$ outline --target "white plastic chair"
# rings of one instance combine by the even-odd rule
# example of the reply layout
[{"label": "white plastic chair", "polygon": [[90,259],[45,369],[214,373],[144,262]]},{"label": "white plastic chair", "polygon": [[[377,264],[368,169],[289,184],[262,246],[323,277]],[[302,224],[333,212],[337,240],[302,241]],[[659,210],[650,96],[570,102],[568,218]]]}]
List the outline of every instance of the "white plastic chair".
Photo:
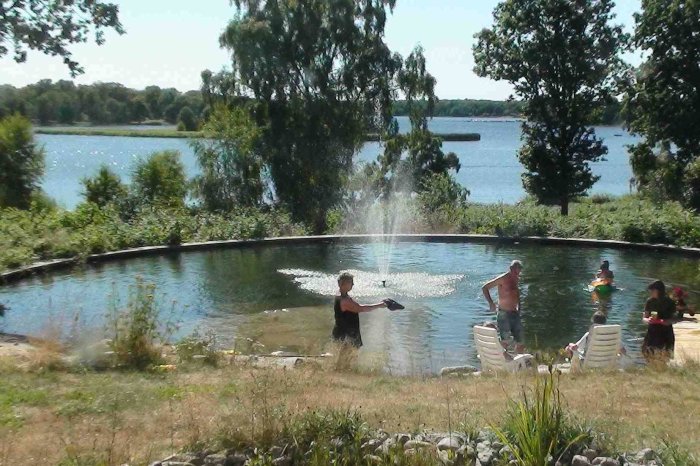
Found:
[{"label": "white plastic chair", "polygon": [[571,365],[572,370],[598,369],[601,368],[617,368],[619,364],[619,353],[621,346],[621,325],[595,325],[590,329],[586,347],[583,352],[575,351],[572,358]]},{"label": "white plastic chair", "polygon": [[474,338],[478,355],[481,363],[482,371],[487,372],[504,371],[515,372],[526,368],[528,363],[533,357],[531,354],[524,354],[516,355],[512,360],[506,359],[506,355],[499,338],[497,330],[490,327],[476,326],[473,328]]}]

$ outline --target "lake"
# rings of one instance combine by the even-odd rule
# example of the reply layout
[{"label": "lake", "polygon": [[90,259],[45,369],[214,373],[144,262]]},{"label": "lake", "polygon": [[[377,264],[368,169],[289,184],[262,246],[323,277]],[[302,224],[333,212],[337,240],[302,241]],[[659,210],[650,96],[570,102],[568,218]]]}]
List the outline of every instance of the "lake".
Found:
[{"label": "lake", "polygon": [[[404,311],[389,312],[383,309],[361,315],[365,355],[381,355],[385,369],[399,373],[434,372],[447,365],[477,363],[471,328],[476,324],[495,320],[480,291],[481,284],[507,269],[511,259],[520,258],[524,264],[521,287],[524,329],[528,348],[558,349],[577,339],[587,330],[593,312],[600,309],[607,313],[609,323],[621,324],[630,364],[641,362],[639,350],[645,327],[640,321],[648,283],[657,277],[690,290],[694,304],[700,285],[696,259],[661,253],[563,246],[399,242],[394,246],[388,274],[379,273],[383,244],[371,242],[356,244],[325,244],[270,246],[252,248],[193,252],[132,259],[44,275],[0,288],[0,301],[10,308],[4,320],[4,331],[40,335],[49,330],[100,337],[106,313],[113,307],[122,308],[137,277],[156,286],[156,295],[164,316],[180,323],[174,337],[184,336],[196,329],[213,331],[225,346],[238,344],[251,336],[265,344],[264,350],[321,351],[329,340],[332,323],[332,297],[336,290],[336,276],[342,270],[350,270],[356,276],[353,294],[360,302],[374,302],[389,296],[407,306]],[[606,301],[599,301],[585,288],[603,258],[610,260],[619,290]]]},{"label": "lake", "polygon": [[[187,140],[166,138],[140,138],[97,136],[49,135],[36,135],[36,140],[46,148],[46,172],[42,185],[44,190],[66,208],[72,208],[81,201],[81,178],[95,174],[102,164],[106,164],[127,181],[136,160],[155,151],[166,150],[180,150],[188,176],[194,176],[198,171],[196,160]],[[521,181],[522,167],[517,159],[517,151],[520,146],[520,122],[512,120],[437,117],[431,121],[430,128],[437,133],[475,132],[481,134],[481,140],[477,142],[446,142],[443,146],[444,150],[456,153],[461,163],[461,169],[457,175],[458,181],[470,190],[472,202],[489,203],[515,203],[525,195]],[[638,140],[620,127],[596,127],[596,133],[603,138],[609,150],[607,160],[593,164],[593,173],[602,176],[591,192],[618,195],[629,193],[629,181],[632,174],[626,147]],[[365,143],[357,158],[359,162],[375,161],[380,151],[380,143]],[[403,131],[408,128],[408,119],[400,116],[399,123]]]}]

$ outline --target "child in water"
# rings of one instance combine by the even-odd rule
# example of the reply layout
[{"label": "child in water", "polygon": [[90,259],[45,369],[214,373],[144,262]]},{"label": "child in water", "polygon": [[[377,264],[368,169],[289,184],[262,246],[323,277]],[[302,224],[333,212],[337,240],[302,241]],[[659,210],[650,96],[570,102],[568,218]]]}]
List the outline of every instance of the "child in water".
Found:
[{"label": "child in water", "polygon": [[674,287],[669,295],[670,298],[674,301],[676,306],[677,317],[680,321],[684,318],[684,314],[687,312],[691,317],[695,315],[695,310],[687,305],[686,300],[688,296],[688,293],[680,287]]},{"label": "child in water", "polygon": [[604,260],[600,266],[600,270],[596,273],[596,278],[601,279],[612,281],[614,278],[614,273],[610,269],[610,265],[608,260]]}]

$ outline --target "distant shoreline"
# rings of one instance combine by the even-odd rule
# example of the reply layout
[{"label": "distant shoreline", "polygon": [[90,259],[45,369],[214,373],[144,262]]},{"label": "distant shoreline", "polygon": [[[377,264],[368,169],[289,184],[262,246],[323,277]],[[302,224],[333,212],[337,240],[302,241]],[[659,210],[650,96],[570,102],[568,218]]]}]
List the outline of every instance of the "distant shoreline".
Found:
[{"label": "distant shoreline", "polygon": [[[66,128],[59,128],[41,127],[34,130],[35,134],[56,135],[95,136],[128,137],[163,138],[184,138],[191,139],[205,137],[202,131],[178,131],[174,129],[119,129],[97,128],[84,127]],[[475,141],[479,141],[482,137],[477,133],[433,133],[444,141],[462,141],[466,142]],[[377,133],[366,135],[365,141],[380,141],[380,137]]]}]

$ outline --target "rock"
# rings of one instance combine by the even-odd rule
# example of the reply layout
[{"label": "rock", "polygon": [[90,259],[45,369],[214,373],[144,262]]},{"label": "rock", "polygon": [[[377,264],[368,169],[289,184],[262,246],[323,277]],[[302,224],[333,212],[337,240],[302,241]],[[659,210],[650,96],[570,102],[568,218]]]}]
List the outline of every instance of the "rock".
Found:
[{"label": "rock", "polygon": [[598,451],[594,449],[590,448],[588,448],[583,450],[582,455],[586,457],[589,461],[590,462],[594,460],[594,459],[598,457]]},{"label": "rock", "polygon": [[378,464],[376,465],[382,464],[383,461],[381,457],[374,455],[364,455],[363,459],[364,459],[366,463],[373,464]]},{"label": "rock", "polygon": [[457,452],[458,454],[464,458],[469,460],[473,460],[476,459],[476,452],[474,448],[470,445],[468,444],[463,444]]},{"label": "rock", "polygon": [[441,368],[440,373],[440,377],[447,376],[453,376],[466,375],[474,373],[478,371],[478,368],[468,365],[462,366],[454,366]]},{"label": "rock", "polygon": [[174,454],[162,460],[161,463],[172,462],[176,462],[189,463],[195,466],[201,466],[203,463],[203,457],[194,453],[183,453],[179,454]]},{"label": "rock", "polygon": [[227,456],[223,454],[212,454],[204,457],[204,465],[213,466],[228,466],[227,461]]},{"label": "rock", "polygon": [[283,448],[279,446],[273,446],[269,449],[269,453],[272,458],[278,458],[282,456],[284,452]]},{"label": "rock", "polygon": [[272,465],[277,466],[291,466],[292,463],[291,458],[284,456],[277,458],[272,461]]},{"label": "rock", "polygon": [[476,453],[477,451],[477,459],[481,465],[490,465],[492,462],[496,454],[496,452],[492,449],[490,441],[484,441],[477,444]]},{"label": "rock", "polygon": [[227,460],[228,466],[244,466],[248,459],[245,455],[238,453],[232,453],[227,456]]},{"label": "rock", "polygon": [[492,442],[491,447],[492,449],[500,451],[503,447],[504,449],[504,444],[496,441],[497,442]]},{"label": "rock", "polygon": [[657,455],[654,450],[650,448],[646,448],[641,450],[636,454],[634,458],[636,462],[644,464],[650,461],[657,459]]},{"label": "rock", "polygon": [[375,450],[375,454],[380,455],[384,455],[388,454],[391,450],[395,448],[397,444],[396,437],[389,437]]},{"label": "rock", "polygon": [[575,455],[572,460],[571,465],[572,466],[589,466],[592,464],[591,463],[588,457],[584,455]]},{"label": "rock", "polygon": [[411,435],[404,433],[400,433],[395,435],[395,439],[396,443],[402,446],[411,439]]},{"label": "rock", "polygon": [[460,466],[464,464],[462,456],[457,455],[456,451],[448,450],[437,450],[438,458],[443,465],[448,466]]},{"label": "rock", "polygon": [[438,442],[437,446],[438,450],[447,450],[456,451],[461,447],[463,442],[458,437],[454,436],[450,436],[442,439]]},{"label": "rock", "polygon": [[370,439],[362,444],[361,447],[361,451],[366,454],[368,454],[372,452],[374,452],[382,445],[383,441],[384,440],[376,439]]},{"label": "rock", "polygon": [[408,440],[404,445],[404,450],[410,450],[433,449],[436,447],[431,443],[426,441],[416,440]]},{"label": "rock", "polygon": [[478,442],[488,441],[491,442],[496,441],[497,437],[495,433],[492,430],[488,429],[479,430],[476,440]]},{"label": "rock", "polygon": [[593,465],[610,466],[620,466],[620,465],[619,461],[613,458],[607,457],[596,457],[592,462]]}]

